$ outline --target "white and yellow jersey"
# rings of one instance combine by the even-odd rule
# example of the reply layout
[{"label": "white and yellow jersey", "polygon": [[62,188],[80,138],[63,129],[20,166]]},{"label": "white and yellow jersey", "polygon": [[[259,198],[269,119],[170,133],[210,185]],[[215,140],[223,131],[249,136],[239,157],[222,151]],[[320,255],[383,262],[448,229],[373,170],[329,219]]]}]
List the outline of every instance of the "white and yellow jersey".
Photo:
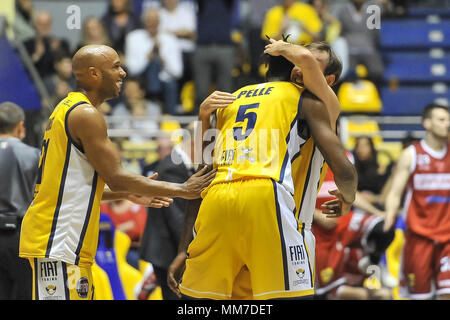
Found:
[{"label": "white and yellow jersey", "polygon": [[294,172],[293,181],[295,188],[294,195],[294,200],[296,205],[295,214],[296,219],[299,221],[299,232],[305,229],[310,230],[313,220],[317,195],[324,180],[328,168],[321,153],[315,143],[312,137],[302,139],[300,147],[301,151],[291,161],[292,172]]},{"label": "white and yellow jersey", "polygon": [[46,128],[39,166],[39,173],[33,201],[28,209],[22,222],[19,255],[25,258],[49,258],[80,266],[90,266],[93,262],[96,253],[98,240],[100,203],[104,188],[104,181],[97,173],[89,162],[81,147],[73,141],[67,127],[67,121],[69,113],[80,104],[91,103],[86,96],[79,92],[72,92],[57,105],[50,117]]},{"label": "white and yellow jersey", "polygon": [[311,227],[318,190],[323,179],[324,159],[311,137],[306,121],[300,118],[304,89],[289,82],[270,82],[247,86],[235,92],[236,100],[226,108],[217,111],[217,128],[214,153],[214,166],[217,170],[216,178],[202,194],[203,198],[194,227],[195,237],[189,246],[186,267],[180,287],[182,293],[193,298],[226,299],[266,299],[304,297],[314,295],[315,267],[315,240]]},{"label": "white and yellow jersey", "polygon": [[202,198],[214,184],[254,178],[269,178],[281,184],[295,199],[295,216],[300,223],[299,228],[311,226],[315,204],[315,199],[326,170],[322,170],[324,165],[324,158],[309,135],[305,136],[300,133],[307,123],[299,118],[302,105],[302,94],[305,89],[290,82],[268,82],[244,87],[233,93],[237,99],[226,108],[217,110],[217,137],[214,152],[214,167],[218,169],[216,176],[208,188],[202,194]]}]

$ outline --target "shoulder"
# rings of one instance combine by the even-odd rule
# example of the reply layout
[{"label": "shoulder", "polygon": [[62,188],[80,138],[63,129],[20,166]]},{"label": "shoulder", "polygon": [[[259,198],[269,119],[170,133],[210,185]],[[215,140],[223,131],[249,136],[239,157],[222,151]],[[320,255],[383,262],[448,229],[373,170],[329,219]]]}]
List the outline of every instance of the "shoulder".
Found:
[{"label": "shoulder", "polygon": [[325,104],[315,95],[310,91],[306,89],[302,92],[302,98],[303,102],[302,103],[303,107],[306,103],[306,105],[315,106],[320,106]]},{"label": "shoulder", "polygon": [[102,114],[96,108],[91,105],[87,103],[84,103],[79,105],[70,112],[69,120],[68,120],[73,130],[78,128],[83,129],[88,129],[94,127],[92,126],[102,128],[102,126],[106,126],[105,120]]},{"label": "shoulder", "polygon": [[71,114],[77,114],[81,116],[84,116],[89,117],[101,115],[101,114],[95,107],[88,103],[82,103],[78,105],[71,112]]},{"label": "shoulder", "polygon": [[41,151],[40,150],[25,143],[18,139],[16,139],[9,141],[12,143],[10,143],[12,151],[18,162],[23,164],[26,163],[31,165],[35,165],[37,169],[37,167],[40,159],[40,155]]},{"label": "shoulder", "polygon": [[415,167],[416,152],[416,148],[414,144],[412,144],[406,148],[402,151],[399,158],[397,162],[399,168],[400,167],[406,169],[410,172],[414,171]]},{"label": "shoulder", "polygon": [[39,158],[40,156],[40,150],[37,148],[31,146],[21,141],[18,141],[17,146],[19,148],[24,152],[28,154],[32,157],[35,157]]}]

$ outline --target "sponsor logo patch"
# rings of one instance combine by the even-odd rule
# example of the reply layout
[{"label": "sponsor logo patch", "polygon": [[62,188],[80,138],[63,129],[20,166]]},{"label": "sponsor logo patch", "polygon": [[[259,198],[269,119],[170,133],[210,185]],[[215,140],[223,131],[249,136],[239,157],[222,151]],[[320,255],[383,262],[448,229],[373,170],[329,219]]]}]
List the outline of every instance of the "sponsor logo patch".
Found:
[{"label": "sponsor logo patch", "polygon": [[76,285],[76,290],[79,296],[79,297],[84,299],[87,298],[89,290],[89,283],[88,278],[84,277],[81,277],[78,281]]}]

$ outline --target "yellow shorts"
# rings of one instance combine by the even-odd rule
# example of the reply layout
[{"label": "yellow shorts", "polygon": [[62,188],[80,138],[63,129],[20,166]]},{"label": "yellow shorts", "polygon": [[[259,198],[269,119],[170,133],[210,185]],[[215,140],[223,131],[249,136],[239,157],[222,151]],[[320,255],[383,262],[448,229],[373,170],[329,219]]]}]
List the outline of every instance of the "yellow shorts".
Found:
[{"label": "yellow shorts", "polygon": [[291,194],[281,185],[269,179],[252,179],[214,185],[208,192],[202,202],[194,228],[195,236],[188,249],[188,257],[185,270],[180,287],[182,294],[195,298],[224,299],[263,299],[304,297],[314,294],[314,259],[315,241],[313,235],[304,237],[305,231],[299,226],[294,216],[295,204]]},{"label": "yellow shorts", "polygon": [[33,300],[94,300],[94,288],[92,278],[92,272],[90,267],[80,267],[56,260],[43,258],[29,258],[33,274]]}]

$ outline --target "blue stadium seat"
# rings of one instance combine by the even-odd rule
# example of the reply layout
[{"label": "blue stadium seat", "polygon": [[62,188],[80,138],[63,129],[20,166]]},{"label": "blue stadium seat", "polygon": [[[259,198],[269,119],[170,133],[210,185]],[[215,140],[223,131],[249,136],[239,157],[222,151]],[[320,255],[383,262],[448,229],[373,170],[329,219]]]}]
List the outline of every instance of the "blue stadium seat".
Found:
[{"label": "blue stadium seat", "polygon": [[428,103],[435,102],[448,103],[450,100],[450,90],[447,90],[446,86],[444,85],[439,88],[434,87],[431,85],[427,85],[423,86],[402,86],[394,90],[392,90],[386,86],[381,89],[381,93],[383,104],[383,115],[421,115],[423,107]]},{"label": "blue stadium seat", "polygon": [[417,8],[409,8],[408,11],[408,16],[417,18],[418,17],[425,17],[429,15],[437,15],[441,17],[450,17],[450,8],[443,7],[439,8],[431,8],[419,7]]},{"label": "blue stadium seat", "polygon": [[36,89],[22,63],[17,52],[15,50],[6,37],[0,37],[0,64],[0,102],[9,101],[16,103],[24,109],[28,110],[33,109],[37,110],[41,109],[41,105],[39,95]]},{"label": "blue stadium seat", "polygon": [[382,49],[422,48],[431,48],[435,47],[450,48],[450,20],[442,20],[438,23],[430,23],[423,19],[411,19],[409,20],[383,20],[381,25],[380,36],[380,45]]},{"label": "blue stadium seat", "polygon": [[392,79],[397,79],[403,83],[436,82],[450,82],[450,61],[448,53],[443,55],[442,57],[436,58],[431,57],[425,53],[396,53],[386,54],[386,67],[384,75],[384,79],[388,81]]},{"label": "blue stadium seat", "polygon": [[416,131],[421,131],[425,130],[422,125],[423,124],[400,124],[389,123],[385,124],[380,124],[379,123],[380,131],[388,130],[392,131],[396,130],[405,132]]},{"label": "blue stadium seat", "polygon": [[383,57],[387,63],[400,63],[404,61],[408,61],[408,63],[415,63],[429,60],[437,62],[441,62],[450,59],[450,51],[443,50],[439,48],[438,50],[427,49],[425,50],[414,50],[398,51],[400,50],[394,51],[383,51],[382,53]]}]

